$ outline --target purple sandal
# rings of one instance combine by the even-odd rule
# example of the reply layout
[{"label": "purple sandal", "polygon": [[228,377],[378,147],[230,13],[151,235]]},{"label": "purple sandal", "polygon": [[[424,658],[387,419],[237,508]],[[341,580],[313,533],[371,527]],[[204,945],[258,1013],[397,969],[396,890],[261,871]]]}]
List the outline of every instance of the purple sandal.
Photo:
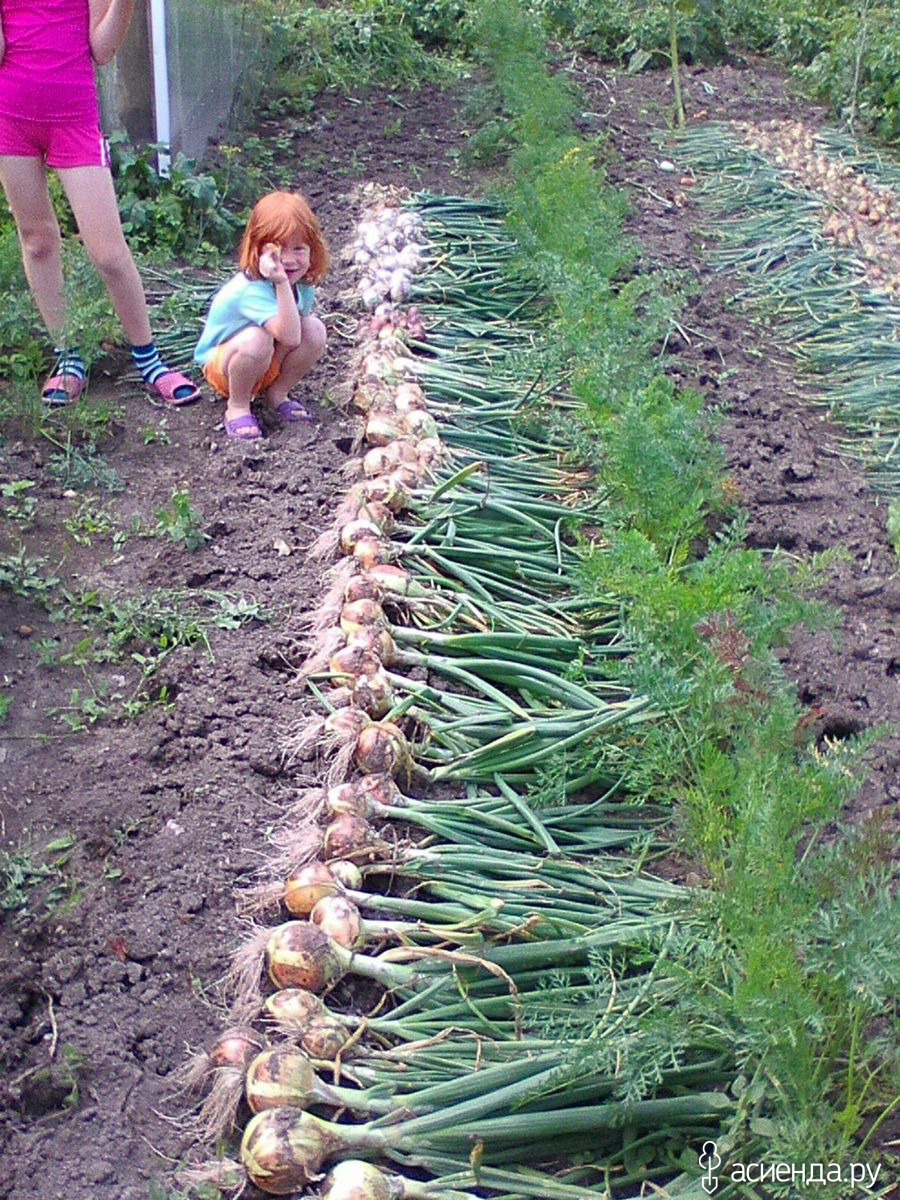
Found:
[{"label": "purple sandal", "polygon": [[255,416],[248,413],[233,419],[225,419],[224,424],[226,436],[242,441],[252,441],[262,439],[265,435]]},{"label": "purple sandal", "polygon": [[286,423],[308,422],[312,422],[314,419],[305,407],[300,403],[292,399],[286,399],[274,408],[272,411]]}]

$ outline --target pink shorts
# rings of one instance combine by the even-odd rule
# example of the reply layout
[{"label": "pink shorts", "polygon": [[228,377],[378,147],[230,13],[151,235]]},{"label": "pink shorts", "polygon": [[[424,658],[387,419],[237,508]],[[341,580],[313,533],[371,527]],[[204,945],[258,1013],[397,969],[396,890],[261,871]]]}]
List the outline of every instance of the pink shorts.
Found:
[{"label": "pink shorts", "polygon": [[0,156],[30,157],[41,158],[50,168],[59,169],[92,166],[110,167],[108,144],[101,130],[94,124],[60,124],[11,118],[0,113]]}]

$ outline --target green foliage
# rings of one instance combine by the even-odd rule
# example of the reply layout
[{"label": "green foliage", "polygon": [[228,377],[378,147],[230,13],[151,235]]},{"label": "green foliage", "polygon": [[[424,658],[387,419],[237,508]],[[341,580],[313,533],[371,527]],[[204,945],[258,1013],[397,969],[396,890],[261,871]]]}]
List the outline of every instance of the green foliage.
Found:
[{"label": "green foliage", "polygon": [[[605,59],[631,64],[634,70],[650,64],[659,65],[669,62],[669,4],[664,0],[613,0],[600,6],[591,0],[529,0],[528,7],[541,17],[548,32],[572,45],[587,49]],[[726,6],[719,0],[709,0],[702,3],[677,3],[675,7],[680,55],[687,62],[708,62],[720,60],[724,55],[723,18]]]},{"label": "green foliage", "polygon": [[837,115],[856,118],[879,137],[889,141],[900,138],[900,36],[895,5],[880,0],[763,0],[762,4],[739,0],[726,11],[725,28],[730,43],[773,53],[792,69],[800,87],[816,98],[826,101]]},{"label": "green foliage", "polygon": [[448,63],[431,52],[454,34],[455,18],[461,5],[440,0],[422,4],[406,0],[343,0],[323,7],[308,0],[269,0],[264,9],[270,32],[267,53],[271,64],[264,92],[279,107],[306,108],[317,93],[333,89],[350,95],[371,86],[410,87],[451,77]]},{"label": "green foliage", "polygon": [[896,555],[900,558],[900,502],[894,501],[889,505],[886,524],[887,534],[892,547]]},{"label": "green foliage", "polygon": [[656,378],[651,385],[622,403],[617,409],[600,418],[599,425],[605,456],[601,477],[610,494],[613,520],[646,536],[667,562],[680,564],[687,559],[693,541],[704,533],[707,517],[722,508],[723,450],[710,439],[713,421],[699,394],[677,390],[667,379]]},{"label": "green foliage", "polygon": [[12,706],[13,701],[11,696],[5,693],[0,693],[0,722],[5,720]]},{"label": "green foliage", "polygon": [[29,493],[36,486],[33,480],[22,479],[0,484],[0,511],[4,518],[14,521],[24,529],[29,528],[34,522],[37,512],[37,499]]},{"label": "green foliage", "polygon": [[70,438],[48,461],[47,467],[49,474],[64,487],[76,490],[89,490],[98,489],[113,493],[123,492],[125,486],[124,481],[106,459],[92,448],[78,448]]},{"label": "green foliage", "polygon": [[195,162],[179,153],[173,157],[168,178],[159,176],[154,160],[159,147],[135,148],[123,133],[110,138],[111,151],[123,228],[132,249],[164,258],[197,256],[199,252],[231,251],[243,225],[242,218],[228,209],[219,179],[210,172],[197,173]]},{"label": "green foliage", "polygon": [[162,507],[155,512],[157,522],[154,531],[156,536],[167,537],[175,543],[184,545],[186,549],[193,552],[201,548],[210,538],[202,529],[203,515],[192,505],[189,491],[184,487],[174,489],[171,496],[170,507]]},{"label": "green foliage", "polygon": [[46,605],[49,601],[50,594],[60,581],[57,577],[43,573],[47,560],[41,557],[33,557],[28,554],[24,545],[20,544],[17,550],[8,553],[0,557],[0,590],[4,589],[21,598],[31,599]]},{"label": "green foliage", "polygon": [[42,883],[51,880],[55,883],[46,896],[48,907],[52,908],[65,889],[62,869],[68,861],[75,844],[74,840],[67,835],[50,842],[37,856],[31,848],[22,846],[12,851],[0,850],[0,912],[12,912],[24,910],[29,904],[32,891]]}]

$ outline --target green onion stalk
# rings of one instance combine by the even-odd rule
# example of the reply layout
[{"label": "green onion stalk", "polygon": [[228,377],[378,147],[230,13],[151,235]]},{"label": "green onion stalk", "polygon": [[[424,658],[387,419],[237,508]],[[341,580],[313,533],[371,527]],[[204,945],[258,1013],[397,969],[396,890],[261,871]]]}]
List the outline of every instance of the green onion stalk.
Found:
[{"label": "green onion stalk", "polygon": [[733,1102],[721,1092],[699,1092],[692,1095],[624,1104],[613,1102],[528,1114],[527,1121],[517,1115],[491,1115],[499,1109],[515,1110],[517,1099],[529,1092],[529,1080],[500,1089],[502,1096],[481,1096],[399,1124],[391,1116],[359,1125],[323,1121],[307,1112],[278,1107],[257,1114],[247,1125],[241,1143],[241,1159],[250,1181],[270,1195],[289,1195],[312,1182],[329,1162],[346,1157],[386,1157],[408,1155],[427,1161],[428,1152],[459,1155],[462,1166],[477,1143],[481,1160],[487,1165],[513,1147],[520,1161],[539,1161],[553,1155],[554,1139],[559,1139],[561,1121],[569,1144],[576,1140],[597,1155],[603,1142],[618,1142],[624,1122],[632,1129],[665,1131],[667,1137],[681,1128],[707,1125],[711,1130],[734,1111]]}]

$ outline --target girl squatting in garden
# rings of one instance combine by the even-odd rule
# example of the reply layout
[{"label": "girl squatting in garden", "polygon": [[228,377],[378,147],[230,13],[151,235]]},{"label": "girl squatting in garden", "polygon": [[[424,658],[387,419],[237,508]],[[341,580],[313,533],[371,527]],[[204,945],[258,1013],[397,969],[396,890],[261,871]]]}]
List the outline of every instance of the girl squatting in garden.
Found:
[{"label": "girl squatting in garden", "polygon": [[255,441],[265,435],[250,407],[254,398],[261,397],[267,408],[289,423],[309,418],[303,406],[289,398],[289,392],[323,355],[327,339],[324,323],[314,315],[315,285],[323,280],[329,265],[329,253],[318,222],[305,199],[297,193],[276,192],[263,197],[253,209],[239,250],[240,271],[214,295],[195,356],[211,386],[226,400],[224,428],[229,437]]},{"label": "girl squatting in garden", "polygon": [[86,249],[105,284],[147,388],[165,403],[178,406],[200,398],[192,381],[164,364],[153,342],[142,282],[123,234],[109,163],[108,149],[100,129],[98,98],[93,66],[110,62],[124,39],[136,0],[0,0],[0,179],[18,230],[25,272],[39,310],[54,343],[57,363],[41,394],[49,405],[75,402],[84,390],[87,368],[80,351],[69,343],[61,254],[62,240],[48,185],[48,167],[56,170]]}]

